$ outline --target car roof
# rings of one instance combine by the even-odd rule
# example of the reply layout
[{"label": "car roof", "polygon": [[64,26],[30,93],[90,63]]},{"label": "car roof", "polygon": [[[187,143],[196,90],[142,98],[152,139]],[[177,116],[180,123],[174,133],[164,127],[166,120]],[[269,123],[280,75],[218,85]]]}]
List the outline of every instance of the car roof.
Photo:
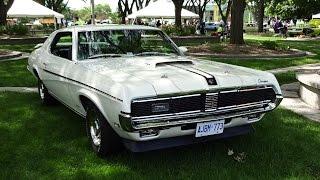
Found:
[{"label": "car roof", "polygon": [[124,29],[141,30],[161,30],[159,29],[154,27],[138,25],[127,25],[109,24],[105,24],[103,25],[100,24],[96,25],[92,25],[74,26],[65,28],[58,30],[59,32],[70,31],[91,31],[108,30],[120,30]]}]

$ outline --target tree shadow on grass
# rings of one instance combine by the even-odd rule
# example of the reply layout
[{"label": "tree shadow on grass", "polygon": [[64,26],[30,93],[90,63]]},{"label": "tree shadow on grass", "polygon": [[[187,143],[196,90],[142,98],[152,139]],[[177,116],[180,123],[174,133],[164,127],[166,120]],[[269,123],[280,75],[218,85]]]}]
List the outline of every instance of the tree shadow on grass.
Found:
[{"label": "tree shadow on grass", "polygon": [[[132,153],[126,150],[103,159],[96,157],[89,147],[85,133],[85,127],[84,120],[61,105],[49,107],[42,107],[36,95],[32,95],[9,93],[4,93],[0,98],[1,109],[0,114],[0,163],[0,177],[23,178],[82,178],[133,179],[198,179],[217,178],[221,179],[248,178],[260,178],[265,179],[298,177],[299,178],[314,178],[319,177],[320,163],[320,156],[317,152],[320,145],[320,125],[309,121],[287,110],[279,109],[269,114],[259,123],[255,125],[256,132],[248,135],[206,143],[143,153]],[[245,152],[246,158],[243,163],[236,162],[232,156],[227,155],[227,148],[233,149],[235,154]]]}]

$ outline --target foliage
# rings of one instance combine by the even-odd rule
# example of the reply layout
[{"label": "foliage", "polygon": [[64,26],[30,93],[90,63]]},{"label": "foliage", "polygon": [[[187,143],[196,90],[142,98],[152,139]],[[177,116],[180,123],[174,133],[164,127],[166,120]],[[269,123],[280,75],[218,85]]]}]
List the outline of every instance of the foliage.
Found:
[{"label": "foliage", "polygon": [[6,32],[6,27],[2,25],[0,25],[0,35],[7,33]]},{"label": "foliage", "polygon": [[64,0],[35,0],[39,3],[57,12],[62,13],[67,7],[67,3],[64,2]]},{"label": "foliage", "polygon": [[315,28],[320,28],[320,19],[313,19],[309,21],[309,23],[310,27]]},{"label": "foliage", "polygon": [[12,35],[26,35],[29,31],[28,27],[20,23],[19,24],[11,25],[6,26],[6,30],[7,34]]},{"label": "foliage", "polygon": [[183,28],[175,27],[177,26],[167,25],[169,26],[164,26],[163,25],[162,30],[165,32],[169,35],[174,36],[185,36],[194,35],[196,31],[196,30],[195,26],[190,26],[192,25],[181,27]]},{"label": "foliage", "polygon": [[[109,5],[105,4],[99,4],[95,6],[95,14],[97,19],[107,19],[111,17],[113,13]],[[85,7],[85,8],[75,11],[74,10],[74,15],[79,17],[81,19],[85,21],[91,19],[91,15],[92,15],[90,7]]]},{"label": "foliage", "polygon": [[313,38],[314,37],[320,36],[320,28],[316,28],[318,29],[312,29],[315,31],[310,34]]},{"label": "foliage", "polygon": [[320,1],[318,0],[307,0],[309,1],[303,0],[270,0],[272,1],[268,4],[267,11],[269,15],[278,16],[279,16],[284,19],[290,19],[294,18],[303,19],[311,19],[311,16],[316,13],[319,13]]}]

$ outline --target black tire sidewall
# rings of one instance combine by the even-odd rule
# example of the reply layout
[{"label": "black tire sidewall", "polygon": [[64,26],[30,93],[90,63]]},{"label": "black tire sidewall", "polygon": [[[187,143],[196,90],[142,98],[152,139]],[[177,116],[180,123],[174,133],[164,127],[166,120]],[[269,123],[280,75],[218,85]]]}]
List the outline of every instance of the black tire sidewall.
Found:
[{"label": "black tire sidewall", "polygon": [[[86,128],[88,139],[92,148],[97,155],[101,157],[104,157],[112,153],[114,153],[121,149],[121,140],[120,138],[112,128],[109,124],[107,120],[96,106],[92,103],[91,103],[87,105]],[[90,125],[88,117],[92,114],[90,113],[96,113],[97,117],[98,115],[99,122],[98,122],[101,128],[101,139],[100,146],[95,145],[91,136],[90,129]]]}]

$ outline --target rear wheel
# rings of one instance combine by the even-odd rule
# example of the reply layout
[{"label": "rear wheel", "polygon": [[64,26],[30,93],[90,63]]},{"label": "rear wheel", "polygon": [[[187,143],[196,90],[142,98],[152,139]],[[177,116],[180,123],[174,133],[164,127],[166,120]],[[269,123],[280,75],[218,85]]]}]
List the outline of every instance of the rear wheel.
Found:
[{"label": "rear wheel", "polygon": [[49,93],[47,89],[41,80],[39,78],[38,83],[38,90],[39,96],[41,100],[42,104],[46,105],[50,105],[54,103],[55,101],[55,100]]},{"label": "rear wheel", "polygon": [[120,138],[114,131],[105,118],[99,110],[94,104],[90,103],[87,106],[86,126],[87,134],[90,143],[95,153],[100,157],[105,156],[109,154],[114,153],[121,149],[121,142]]}]

